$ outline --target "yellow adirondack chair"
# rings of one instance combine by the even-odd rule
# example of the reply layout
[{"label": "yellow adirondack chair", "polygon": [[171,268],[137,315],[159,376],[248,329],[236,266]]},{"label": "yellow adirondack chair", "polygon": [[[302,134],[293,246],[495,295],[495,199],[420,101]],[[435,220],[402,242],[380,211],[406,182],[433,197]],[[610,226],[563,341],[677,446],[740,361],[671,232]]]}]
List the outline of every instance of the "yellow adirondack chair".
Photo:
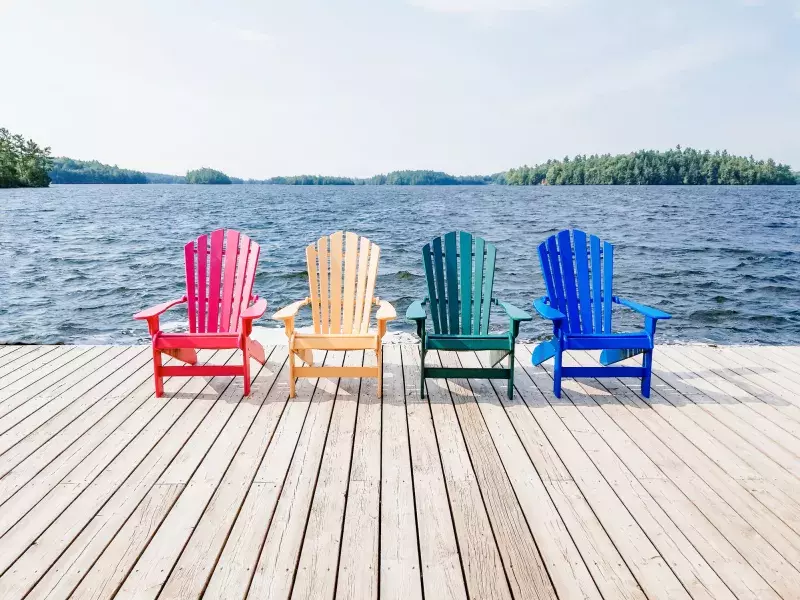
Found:
[{"label": "yellow adirondack chair", "polygon": [[[380,248],[368,239],[351,232],[338,232],[325,236],[306,248],[310,296],[285,307],[273,315],[273,319],[283,321],[289,347],[290,398],[295,396],[295,378],[300,377],[378,377],[378,397],[382,396],[382,339],[386,331],[386,322],[396,318],[395,308],[387,301],[373,297],[377,276]],[[377,367],[326,367],[313,365],[313,349],[326,350],[375,350],[377,357]],[[299,310],[306,305],[311,305],[314,333],[300,332],[294,329],[294,320]],[[377,331],[368,331],[373,305],[377,306]],[[295,357],[299,358],[307,366],[296,366]]]}]

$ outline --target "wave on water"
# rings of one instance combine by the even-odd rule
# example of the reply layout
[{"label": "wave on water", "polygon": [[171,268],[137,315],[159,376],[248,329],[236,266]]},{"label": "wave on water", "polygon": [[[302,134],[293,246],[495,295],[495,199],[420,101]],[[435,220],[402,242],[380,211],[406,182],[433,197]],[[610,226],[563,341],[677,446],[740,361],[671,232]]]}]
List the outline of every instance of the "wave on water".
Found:
[{"label": "wave on water", "polygon": [[[0,283],[0,341],[10,343],[129,343],[146,341],[146,325],[131,320],[135,311],[184,294],[183,243],[220,226],[238,228],[263,247],[254,291],[269,302],[268,314],[258,325],[271,330],[280,326],[267,318],[274,310],[308,295],[305,246],[336,230],[358,231],[383,247],[376,295],[393,302],[399,314],[389,331],[408,334],[414,327],[402,318],[409,304],[427,294],[420,249],[435,236],[453,230],[470,231],[496,244],[498,253],[494,295],[532,313],[532,300],[545,294],[535,245],[561,228],[578,227],[615,244],[615,293],[670,311],[675,318],[658,326],[660,342],[798,344],[800,335],[800,186],[794,187],[530,187],[413,187],[369,186],[350,188],[287,186],[100,186],[62,185],[43,190],[0,190],[4,218],[0,223],[0,258],[8,268]],[[551,336],[551,325],[536,315],[521,327],[520,340],[538,340]],[[186,308],[177,308],[164,315],[161,323],[167,332],[186,329]],[[641,328],[641,316],[615,308],[615,325],[619,330]],[[499,333],[509,326],[501,311],[492,312],[491,328]],[[309,309],[300,312],[298,325],[310,325]],[[26,232],[25,247],[18,245],[19,231]]]}]

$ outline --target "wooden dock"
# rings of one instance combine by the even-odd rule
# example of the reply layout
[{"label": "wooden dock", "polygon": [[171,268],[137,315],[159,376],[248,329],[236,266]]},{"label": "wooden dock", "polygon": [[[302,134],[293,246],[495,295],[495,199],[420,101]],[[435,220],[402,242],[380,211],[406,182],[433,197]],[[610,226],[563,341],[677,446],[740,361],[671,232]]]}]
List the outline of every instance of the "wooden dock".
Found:
[{"label": "wooden dock", "polygon": [[[374,380],[300,380],[297,399],[287,401],[286,347],[268,347],[268,365],[254,368],[253,395],[242,399],[240,378],[169,378],[164,399],[153,396],[149,347],[0,346],[0,598],[122,598],[507,599],[800,598],[800,347],[660,346],[656,349],[652,399],[641,398],[637,382],[613,379],[566,381],[562,399],[553,397],[550,368],[532,368],[529,346],[518,347],[515,400],[507,401],[502,381],[428,380],[429,399],[420,401],[418,349],[410,344],[385,346],[384,399],[377,400]],[[480,366],[482,355],[431,353],[428,358],[445,366]],[[318,357],[327,365],[359,365],[374,358],[361,352],[329,353]],[[201,353],[202,360],[215,365],[237,359],[228,351]],[[572,364],[593,364],[589,353],[571,353]]]}]

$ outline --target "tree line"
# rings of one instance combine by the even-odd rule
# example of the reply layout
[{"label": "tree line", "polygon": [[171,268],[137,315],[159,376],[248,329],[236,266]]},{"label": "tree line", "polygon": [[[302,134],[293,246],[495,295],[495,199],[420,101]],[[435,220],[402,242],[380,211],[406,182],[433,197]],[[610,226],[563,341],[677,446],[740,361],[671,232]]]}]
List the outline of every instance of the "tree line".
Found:
[{"label": "tree line", "polygon": [[47,187],[51,181],[47,173],[50,169],[51,159],[49,147],[40,147],[37,143],[18,134],[12,135],[6,128],[0,128],[0,188],[25,187]]},{"label": "tree line", "polygon": [[642,150],[628,154],[578,155],[571,159],[567,156],[562,160],[552,160],[530,167],[526,165],[497,176],[497,183],[512,185],[745,185],[794,185],[799,181],[788,165],[776,163],[773,159],[759,160],[749,157],[731,155],[724,151],[720,152],[700,151],[679,146],[674,149],[665,151]]},{"label": "tree line", "polygon": [[246,183],[263,184],[304,185],[481,185],[493,182],[491,176],[454,176],[444,172],[428,170],[401,170],[373,176],[368,178],[354,178],[348,177],[315,175],[281,176],[263,180],[247,180]]},{"label": "tree line", "polygon": [[158,183],[223,184],[338,185],[675,185],[800,185],[800,172],[792,172],[789,166],[770,159],[764,160],[730,154],[726,151],[702,151],[678,146],[667,151],[641,150],[626,154],[580,155],[551,160],[532,166],[527,165],[491,175],[459,176],[433,170],[399,170],[366,178],[314,175],[282,176],[262,180],[233,178],[220,171],[205,167],[187,172],[185,176],[137,171],[104,164],[96,160],[84,161],[63,157],[51,158],[49,147],[42,148],[33,141],[0,128],[0,187],[45,187],[51,182],[62,184],[95,183],[139,184]]}]

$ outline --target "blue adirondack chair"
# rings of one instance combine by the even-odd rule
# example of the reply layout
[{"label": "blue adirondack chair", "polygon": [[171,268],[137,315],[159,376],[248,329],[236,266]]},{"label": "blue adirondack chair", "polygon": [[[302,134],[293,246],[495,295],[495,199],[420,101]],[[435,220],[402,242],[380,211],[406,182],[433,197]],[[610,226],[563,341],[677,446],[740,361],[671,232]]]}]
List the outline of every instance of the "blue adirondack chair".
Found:
[{"label": "blue adirondack chair", "polygon": [[[492,294],[495,270],[496,250],[494,245],[465,232],[451,232],[425,245],[422,252],[429,296],[423,301],[415,301],[408,308],[405,318],[416,323],[421,343],[421,396],[425,396],[425,378],[475,378],[508,379],[507,396],[513,399],[514,350],[520,322],[531,320],[531,316],[510,304],[494,298]],[[491,367],[469,368],[425,367],[425,356],[428,350],[468,351],[489,350]],[[497,334],[489,333],[490,313],[493,305],[503,309],[509,319],[509,331]],[[426,330],[427,304],[433,324],[433,333]],[[509,368],[496,367],[507,355],[509,359]]]},{"label": "blue adirondack chair", "polygon": [[[554,394],[560,398],[562,377],[641,377],[641,392],[644,397],[650,396],[652,357],[657,320],[672,318],[669,314],[660,310],[639,304],[612,294],[613,264],[613,245],[593,235],[589,236],[578,230],[563,230],[539,245],[538,252],[547,294],[534,302],[534,306],[541,316],[553,322],[553,339],[538,344],[532,355],[532,363],[537,366],[551,357],[555,357],[554,380]],[[642,366],[562,367],[562,351],[571,350],[601,350],[600,361],[601,365],[609,365],[639,354],[643,355]],[[643,314],[645,320],[644,329],[638,332],[614,333],[612,329],[612,306],[616,303]]]}]

